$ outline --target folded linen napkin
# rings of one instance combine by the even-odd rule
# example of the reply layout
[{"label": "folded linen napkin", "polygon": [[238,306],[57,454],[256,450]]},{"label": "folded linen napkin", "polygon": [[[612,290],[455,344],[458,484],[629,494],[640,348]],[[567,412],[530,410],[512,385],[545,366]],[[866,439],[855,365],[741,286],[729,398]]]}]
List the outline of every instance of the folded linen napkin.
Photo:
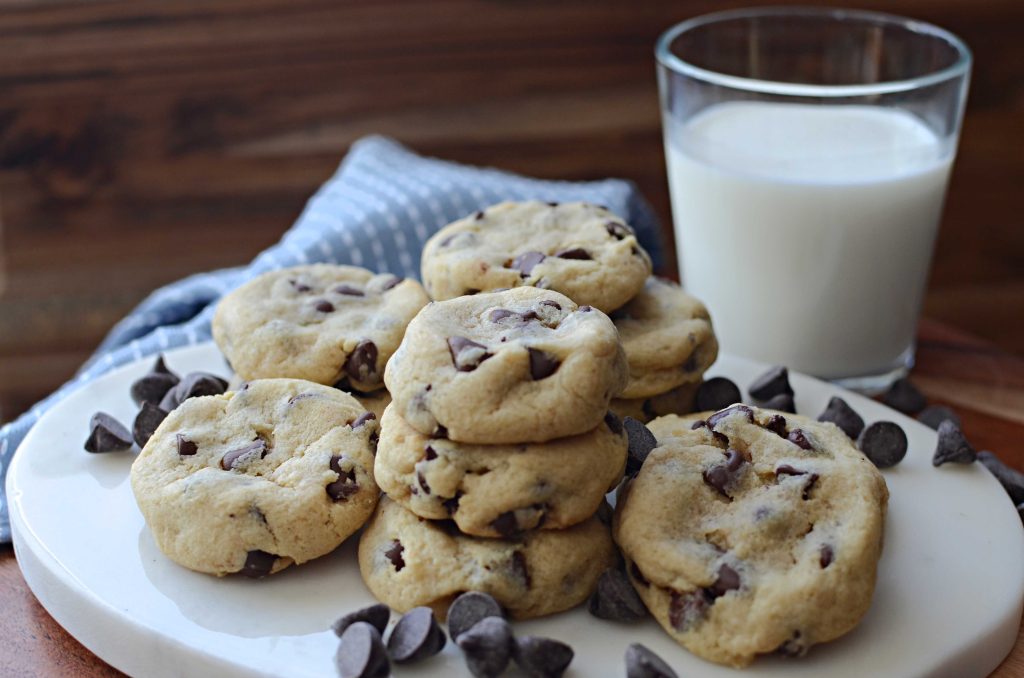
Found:
[{"label": "folded linen napkin", "polygon": [[641,243],[651,254],[657,269],[662,261],[657,218],[631,182],[612,179],[590,182],[551,181],[528,178],[493,169],[470,167],[417,155],[391,139],[375,136],[357,140],[336,172],[309,201],[297,221],[278,243],[264,251],[248,266],[194,275],[155,291],[112,329],[91,358],[82,366],[74,378],[16,420],[0,428],[0,543],[10,542],[9,516],[3,481],[15,450],[38,419],[68,393],[118,366],[166,350],[210,340],[210,321],[219,297],[256,275],[277,268],[315,262],[330,262],[355,265],[419,279],[420,252],[426,240],[443,225],[502,200],[586,201],[604,205],[634,225]]}]

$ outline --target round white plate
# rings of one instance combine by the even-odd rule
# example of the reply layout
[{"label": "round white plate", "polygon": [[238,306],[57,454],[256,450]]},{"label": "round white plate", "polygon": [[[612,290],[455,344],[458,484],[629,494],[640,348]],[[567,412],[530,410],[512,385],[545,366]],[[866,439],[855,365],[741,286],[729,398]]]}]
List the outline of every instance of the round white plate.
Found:
[{"label": "round white plate", "polygon": [[[158,551],[135,504],[128,482],[132,453],[93,455],[82,450],[91,414],[100,409],[130,423],[136,411],[129,397],[129,383],[147,371],[153,359],[120,368],[69,396],[41,419],[19,449],[7,478],[16,553],[27,583],[50,614],[84,645],[118,669],[138,676],[333,676],[337,639],[328,628],[336,617],[373,601],[358,575],[353,540],[326,557],[261,580],[210,577],[176,566]],[[799,411],[816,416],[832,395],[841,395],[868,420],[895,420],[907,431],[911,449],[902,464],[884,472],[891,496],[877,588],[870,611],[857,629],[835,642],[815,647],[803,659],[759,658],[744,674],[751,676],[984,676],[997,666],[1016,640],[1024,596],[1024,535],[1017,512],[1000,486],[980,465],[931,467],[935,432],[875,402],[805,376],[791,374]],[[570,643],[577,653],[567,676],[624,676],[623,652],[630,642],[641,642],[659,654],[683,677],[739,675],[735,671],[699,660],[671,641],[651,619],[631,626],[598,620],[581,608],[544,619],[514,624],[515,633],[547,635]],[[215,345],[205,344],[169,352],[166,360],[173,370],[227,372]],[[458,650],[449,642],[442,654],[416,665],[396,667],[397,676],[469,676]],[[712,371],[746,385],[764,369],[763,365],[723,356]]]}]

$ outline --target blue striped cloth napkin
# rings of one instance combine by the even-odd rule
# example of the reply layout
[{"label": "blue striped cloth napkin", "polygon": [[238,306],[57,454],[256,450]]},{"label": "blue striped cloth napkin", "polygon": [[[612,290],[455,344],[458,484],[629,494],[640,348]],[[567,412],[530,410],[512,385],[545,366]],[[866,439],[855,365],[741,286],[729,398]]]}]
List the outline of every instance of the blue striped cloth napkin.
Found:
[{"label": "blue striped cloth napkin", "polygon": [[[604,205],[633,224],[642,245],[652,254],[656,269],[662,263],[658,224],[655,215],[631,182],[613,179],[589,182],[548,181],[528,178],[493,169],[470,167],[417,155],[391,139],[375,136],[357,140],[335,174],[311,198],[294,226],[285,233],[280,242],[264,251],[248,266],[194,275],[155,291],[111,330],[92,357],[82,366],[74,378],[16,420],[0,428],[0,482],[4,480],[11,457],[32,426],[50,407],[74,390],[118,366],[170,349],[210,340],[210,321],[218,298],[256,275],[277,268],[314,262],[331,262],[361,266],[377,271],[418,278],[421,248],[430,235],[446,224],[502,200],[586,201]],[[3,490],[4,482],[0,483],[0,543],[10,542],[9,513]]]}]

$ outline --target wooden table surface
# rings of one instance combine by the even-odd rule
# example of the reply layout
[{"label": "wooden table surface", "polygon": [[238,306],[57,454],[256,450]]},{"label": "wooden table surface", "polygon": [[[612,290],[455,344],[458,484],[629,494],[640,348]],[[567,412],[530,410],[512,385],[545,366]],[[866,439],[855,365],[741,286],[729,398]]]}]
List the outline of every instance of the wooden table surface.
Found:
[{"label": "wooden table surface", "polygon": [[[954,406],[962,417],[964,431],[978,448],[993,450],[1016,468],[1024,468],[1024,448],[1019,444],[1024,437],[1024,360],[998,350],[990,344],[943,325],[925,320],[920,331],[918,362],[912,377],[932,401]],[[22,578],[10,546],[0,551],[0,675],[7,677],[34,676],[76,676],[82,678],[122,675],[79,644],[52,619],[35,599]],[[1012,652],[992,675],[1001,678],[1024,676],[1024,635],[1022,631]],[[898,548],[898,544],[888,544],[886,548]]]}]

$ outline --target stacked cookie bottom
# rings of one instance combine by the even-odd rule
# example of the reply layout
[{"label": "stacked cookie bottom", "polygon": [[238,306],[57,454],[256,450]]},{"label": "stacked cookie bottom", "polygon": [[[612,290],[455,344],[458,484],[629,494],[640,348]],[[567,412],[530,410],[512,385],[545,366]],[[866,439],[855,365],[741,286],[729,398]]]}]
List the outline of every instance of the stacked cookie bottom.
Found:
[{"label": "stacked cookie bottom", "polygon": [[[558,612],[582,603],[592,592],[601,573],[616,561],[604,496],[622,478],[627,452],[626,436],[617,416],[597,413],[597,426],[572,435],[548,438],[542,428],[523,426],[522,442],[508,441],[509,430],[487,424],[502,414],[483,405],[476,430],[464,422],[436,420],[425,433],[402,415],[407,411],[442,412],[444,398],[454,399],[461,392],[467,403],[482,404],[473,391],[474,377],[486,376],[486,369],[501,368],[503,358],[515,363],[518,353],[544,349],[557,363],[554,376],[565,370],[562,381],[549,374],[538,378],[523,361],[525,386],[557,388],[573,377],[573,350],[563,355],[558,340],[578,329],[584,339],[597,328],[617,343],[610,321],[597,311],[587,310],[575,329],[576,304],[555,293],[527,288],[433,303],[410,325],[410,346],[400,348],[386,376],[394,402],[384,411],[375,465],[376,480],[386,494],[360,540],[359,559],[363,579],[377,598],[399,612],[426,605],[443,615],[454,596],[473,589],[491,594],[515,618],[530,618]],[[471,329],[479,317],[508,318],[497,310],[527,315],[544,300],[559,304],[558,313],[541,322],[497,322],[493,337],[476,334],[472,341],[491,356],[477,359],[470,371],[468,357],[449,347],[450,342],[431,342],[431,316],[458,318]],[[588,366],[588,372],[608,372],[609,395],[620,387],[625,366],[621,351],[614,343],[599,364]],[[580,416],[572,407],[546,413],[548,430],[570,430],[574,427],[556,419]],[[415,368],[431,345],[445,350],[430,372]],[[418,386],[416,378],[429,374],[429,388]]]}]

